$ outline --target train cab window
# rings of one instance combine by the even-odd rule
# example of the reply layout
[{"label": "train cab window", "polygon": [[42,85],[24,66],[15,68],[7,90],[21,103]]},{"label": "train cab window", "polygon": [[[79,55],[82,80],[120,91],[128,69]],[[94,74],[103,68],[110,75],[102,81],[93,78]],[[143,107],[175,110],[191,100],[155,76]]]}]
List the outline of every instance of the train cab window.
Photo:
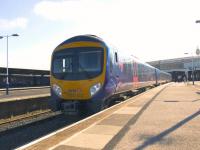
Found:
[{"label": "train cab window", "polygon": [[52,74],[53,76],[59,79],[70,80],[80,80],[93,78],[97,76],[102,73],[103,69],[103,61],[104,53],[103,48],[89,47],[79,47],[75,48],[70,48],[55,52],[53,56],[52,63]]},{"label": "train cab window", "polygon": [[59,73],[63,72],[62,68],[58,66],[63,66],[62,63],[63,63],[62,59],[55,59],[54,62],[53,67],[54,65],[53,69],[54,67],[53,72],[58,73]]},{"label": "train cab window", "polygon": [[71,72],[72,72],[72,58],[69,57],[65,58],[56,58],[54,61],[53,67],[54,65],[53,69],[54,68],[53,72],[56,73]]},{"label": "train cab window", "polygon": [[65,65],[65,59],[63,59],[63,72],[67,71],[66,70]]},{"label": "train cab window", "polygon": [[115,54],[115,62],[118,62],[118,55],[116,51]]},{"label": "train cab window", "polygon": [[84,52],[80,52],[78,56],[79,67],[78,70],[80,72],[86,72],[84,71],[93,72],[99,72],[101,71],[102,55],[102,51],[82,51]]},{"label": "train cab window", "polygon": [[68,57],[64,59],[63,59],[65,63],[63,63],[63,64],[64,68],[63,66],[64,71],[62,72],[72,72],[72,57]]}]

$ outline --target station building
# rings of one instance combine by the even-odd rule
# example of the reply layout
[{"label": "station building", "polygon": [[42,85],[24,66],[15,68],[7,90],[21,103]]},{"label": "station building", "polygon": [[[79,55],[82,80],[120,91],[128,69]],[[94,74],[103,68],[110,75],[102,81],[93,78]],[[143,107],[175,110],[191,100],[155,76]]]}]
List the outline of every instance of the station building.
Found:
[{"label": "station building", "polygon": [[195,56],[191,57],[187,57],[171,59],[146,62],[153,66],[161,70],[172,74],[172,80],[176,82],[176,81],[180,82],[184,80],[184,78],[187,80],[192,81],[192,71],[194,68],[194,79],[195,81],[200,80],[200,56]]},{"label": "station building", "polygon": [[[13,68],[9,68],[9,77],[8,75],[9,83],[9,87],[14,87],[12,88],[20,87],[45,86],[49,86],[50,82],[50,78],[49,80],[50,75],[50,71],[48,70],[41,70],[27,69]],[[7,69],[2,67],[0,67],[0,88],[5,88],[6,86]]]}]

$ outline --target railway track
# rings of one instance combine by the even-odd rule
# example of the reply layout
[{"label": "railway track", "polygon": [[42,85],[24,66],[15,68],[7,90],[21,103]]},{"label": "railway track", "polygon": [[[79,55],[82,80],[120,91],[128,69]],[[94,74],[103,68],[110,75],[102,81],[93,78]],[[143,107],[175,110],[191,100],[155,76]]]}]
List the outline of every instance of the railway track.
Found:
[{"label": "railway track", "polygon": [[5,119],[1,119],[0,122],[0,126],[10,123],[11,123],[25,119],[32,117],[35,117],[39,115],[45,114],[50,112],[50,110],[44,110],[46,111],[38,112],[33,113],[35,114],[29,113],[25,114],[13,117],[12,115],[10,118]]},{"label": "railway track", "polygon": [[13,149],[20,146],[30,142],[32,141],[48,134],[71,124],[80,120],[84,118],[83,117],[66,115],[60,112],[55,112],[57,113],[45,113],[37,117],[29,117],[24,120],[19,121],[15,123],[5,124],[4,125],[6,126],[1,126],[0,133],[0,144],[1,150],[4,149]]},{"label": "railway track", "polygon": [[12,116],[9,118],[5,119],[1,119],[0,122],[0,132],[1,132],[15,128],[32,123],[45,119],[46,119],[57,116],[58,115],[62,114],[62,112],[61,111],[53,112],[49,109],[45,110],[41,110],[32,112],[17,116],[13,117]]}]

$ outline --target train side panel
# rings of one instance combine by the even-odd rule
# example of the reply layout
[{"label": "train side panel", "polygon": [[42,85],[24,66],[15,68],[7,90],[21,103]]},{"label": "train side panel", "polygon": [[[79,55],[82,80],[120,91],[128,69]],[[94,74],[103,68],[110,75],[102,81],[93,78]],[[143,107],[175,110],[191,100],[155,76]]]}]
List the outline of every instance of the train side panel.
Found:
[{"label": "train side panel", "polygon": [[157,78],[158,82],[157,80],[158,84],[162,84],[165,83],[170,82],[172,78],[171,79],[171,74],[169,73],[167,73],[163,71],[157,69],[156,73],[157,71]]},{"label": "train side panel", "polygon": [[120,58],[120,53],[116,52],[118,51],[110,47],[110,53],[109,51],[110,56],[110,60],[107,61],[109,61],[108,70],[110,70],[109,79],[114,83],[112,84],[116,86],[115,94],[133,90],[136,89],[142,88],[148,86],[155,85],[156,83],[156,77],[155,68],[144,63],[140,62],[136,59],[132,58]]}]

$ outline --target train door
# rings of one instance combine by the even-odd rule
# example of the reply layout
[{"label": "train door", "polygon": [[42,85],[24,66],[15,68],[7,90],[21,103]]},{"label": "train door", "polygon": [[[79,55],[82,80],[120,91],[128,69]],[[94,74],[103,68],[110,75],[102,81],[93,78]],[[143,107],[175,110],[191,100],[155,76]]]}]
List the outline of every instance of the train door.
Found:
[{"label": "train door", "polygon": [[113,48],[110,48],[109,51],[109,71],[108,69],[109,73],[109,87],[113,87],[115,89],[112,89],[116,92],[118,92],[119,84],[120,71],[118,70],[120,70],[118,65],[119,65],[118,55],[117,51]]},{"label": "train door", "polygon": [[113,59],[114,57],[113,66],[113,76],[116,86],[116,93],[117,93],[121,90],[122,84],[121,80],[123,69],[123,65],[119,59],[119,54],[117,50],[117,49],[114,48],[112,49],[113,53]]},{"label": "train door", "polygon": [[158,85],[158,73],[156,67],[155,69],[155,75],[156,85]]},{"label": "train door", "polygon": [[114,75],[116,82],[116,92],[118,92],[120,87],[120,83],[119,85],[120,81],[120,72],[119,63],[118,52],[116,51],[114,51],[114,57],[115,71]]}]

